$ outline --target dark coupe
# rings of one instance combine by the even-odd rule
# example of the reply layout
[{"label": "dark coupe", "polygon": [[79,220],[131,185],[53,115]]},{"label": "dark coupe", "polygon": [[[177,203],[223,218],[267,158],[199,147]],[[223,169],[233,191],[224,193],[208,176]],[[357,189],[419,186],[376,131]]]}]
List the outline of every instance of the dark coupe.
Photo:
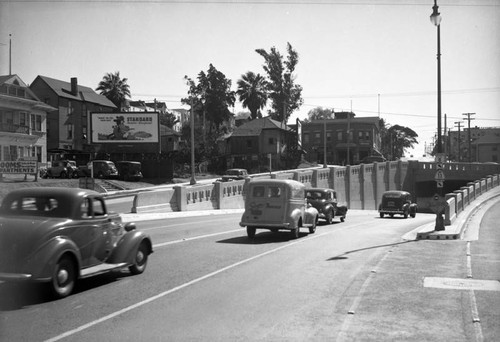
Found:
[{"label": "dark coupe", "polygon": [[73,290],[77,279],[84,278],[110,271],[127,267],[132,274],[139,274],[145,271],[149,255],[152,251],[152,243],[149,236],[137,230],[134,223],[123,224],[117,213],[108,213],[104,199],[100,193],[90,190],[74,188],[54,188],[34,187],[15,190],[6,195],[0,208],[0,280],[8,282],[47,282],[55,296],[59,298],[68,296]]},{"label": "dark coupe", "polygon": [[337,200],[337,194],[335,190],[326,188],[309,188],[305,191],[307,202],[317,209],[319,213],[319,218],[323,219],[328,223],[326,224],[331,224],[333,220],[336,216],[339,216],[341,222],[345,221],[347,210],[347,206],[342,205],[338,205]]}]

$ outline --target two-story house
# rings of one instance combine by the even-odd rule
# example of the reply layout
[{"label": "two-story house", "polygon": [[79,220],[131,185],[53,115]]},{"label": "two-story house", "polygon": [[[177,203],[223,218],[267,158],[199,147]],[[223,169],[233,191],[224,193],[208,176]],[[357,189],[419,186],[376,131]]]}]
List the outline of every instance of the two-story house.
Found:
[{"label": "two-story house", "polygon": [[325,152],[327,163],[339,165],[357,164],[365,157],[378,153],[381,144],[379,123],[380,119],[377,117],[366,117],[356,118],[354,113],[348,112],[336,112],[333,119],[319,120],[314,120],[302,124],[302,147],[305,152],[305,159],[310,162],[314,162],[323,163]]},{"label": "two-story house", "polygon": [[284,123],[274,120],[269,117],[262,118],[249,121],[234,129],[231,135],[226,139],[227,143],[227,164],[228,168],[245,168],[252,172],[261,172],[269,170],[269,156],[271,160],[271,169],[279,169],[283,166],[285,158],[290,148],[297,141],[296,132],[291,129]]},{"label": "two-story house", "polygon": [[41,163],[47,163],[46,146],[47,142],[46,131],[46,118],[49,113],[57,109],[41,101],[35,94],[21,79],[18,75],[8,75],[4,76],[0,76],[0,161],[15,161],[26,157],[35,159]]},{"label": "two-story house", "polygon": [[96,93],[92,88],[79,85],[76,77],[71,78],[71,82],[67,82],[39,75],[35,79],[31,84],[30,88],[38,97],[42,101],[58,109],[48,114],[47,119],[47,150],[66,150],[80,152],[94,152],[94,148],[90,143],[90,112],[111,112],[116,110],[116,106],[108,99],[104,96]]}]

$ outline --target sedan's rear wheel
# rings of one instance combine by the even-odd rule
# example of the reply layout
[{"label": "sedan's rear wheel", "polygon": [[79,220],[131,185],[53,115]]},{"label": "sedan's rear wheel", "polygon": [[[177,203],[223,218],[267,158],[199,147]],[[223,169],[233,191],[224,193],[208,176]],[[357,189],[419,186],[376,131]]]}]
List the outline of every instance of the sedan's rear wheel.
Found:
[{"label": "sedan's rear wheel", "polygon": [[135,275],[143,273],[145,271],[147,264],[149,251],[147,246],[145,242],[142,242],[138,248],[134,259],[134,264],[129,267],[129,271],[133,274]]},{"label": "sedan's rear wheel", "polygon": [[257,228],[251,227],[247,227],[247,234],[248,238],[252,238],[251,239],[255,237],[256,229]]},{"label": "sedan's rear wheel", "polygon": [[74,263],[72,259],[66,256],[61,258],[56,265],[52,278],[51,285],[51,289],[54,295],[58,298],[63,298],[69,295],[73,291],[76,281],[76,268]]}]

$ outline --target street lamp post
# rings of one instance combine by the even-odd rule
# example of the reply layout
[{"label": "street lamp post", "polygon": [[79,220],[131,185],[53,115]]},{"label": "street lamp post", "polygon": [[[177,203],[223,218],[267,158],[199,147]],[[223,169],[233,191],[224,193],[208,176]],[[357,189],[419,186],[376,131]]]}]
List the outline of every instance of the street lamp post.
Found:
[{"label": "street lamp post", "polygon": [[438,171],[435,176],[437,188],[437,194],[433,197],[436,201],[436,213],[435,230],[438,231],[444,230],[444,220],[443,215],[444,211],[443,192],[444,174],[441,169],[441,164],[444,160],[442,145],[441,118],[441,63],[440,40],[440,23],[442,19],[438,10],[437,0],[434,0],[433,12],[430,16],[430,20],[437,28],[437,106],[437,150],[436,157]]},{"label": "street lamp post", "polygon": [[437,0],[434,0],[433,12],[430,17],[431,22],[437,27],[437,94],[438,98],[437,109],[437,152],[440,156],[443,152],[442,145],[441,122],[441,63],[440,40],[440,23],[442,19],[438,10]]}]

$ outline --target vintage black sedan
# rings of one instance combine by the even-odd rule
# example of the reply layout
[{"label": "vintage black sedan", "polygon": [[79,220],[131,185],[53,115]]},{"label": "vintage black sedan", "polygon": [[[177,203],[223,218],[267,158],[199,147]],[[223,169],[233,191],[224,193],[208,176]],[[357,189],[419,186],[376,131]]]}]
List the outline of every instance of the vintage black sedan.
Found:
[{"label": "vintage black sedan", "polygon": [[406,191],[391,190],[393,191],[387,191],[383,193],[381,202],[378,209],[380,217],[382,218],[386,215],[388,215],[392,218],[395,214],[402,215],[405,219],[409,216],[413,218],[416,216],[417,208],[417,204],[412,202],[410,193]]},{"label": "vintage black sedan", "polygon": [[307,202],[317,209],[319,213],[319,218],[325,220],[327,224],[331,224],[334,218],[337,216],[339,217],[341,222],[344,222],[346,217],[347,211],[347,206],[343,205],[338,205],[337,198],[337,194],[335,190],[326,188],[309,188],[305,191]]},{"label": "vintage black sedan", "polygon": [[0,280],[7,282],[47,282],[56,298],[67,297],[73,290],[77,280],[113,270],[128,268],[132,274],[144,273],[149,256],[152,252],[152,243],[149,236],[137,230],[135,224],[129,223],[124,225],[119,215],[115,213],[108,213],[104,198],[100,193],[90,190],[74,188],[33,187],[14,190],[7,194],[0,207]]}]

